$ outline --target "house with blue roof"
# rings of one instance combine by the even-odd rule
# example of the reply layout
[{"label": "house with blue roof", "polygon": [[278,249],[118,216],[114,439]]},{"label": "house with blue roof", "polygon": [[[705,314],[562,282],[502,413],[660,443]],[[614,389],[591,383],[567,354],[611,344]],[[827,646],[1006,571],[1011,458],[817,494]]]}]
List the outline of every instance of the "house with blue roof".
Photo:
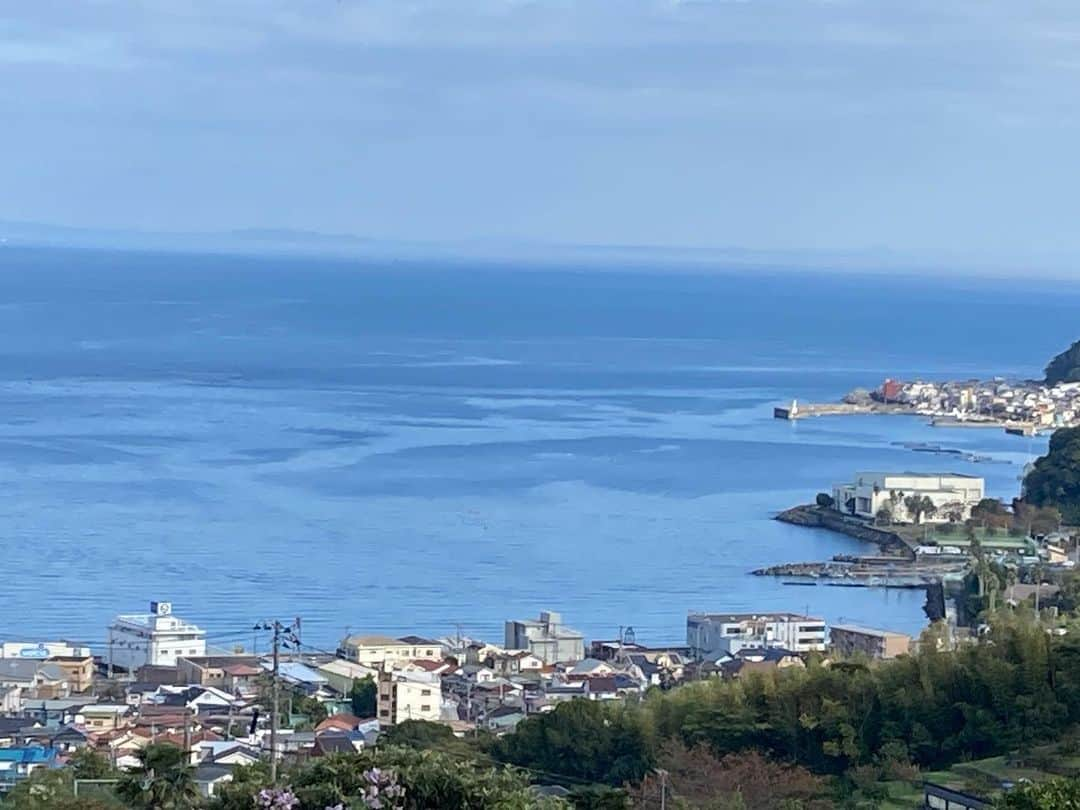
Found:
[{"label": "house with blue roof", "polygon": [[19,782],[27,778],[36,770],[43,768],[55,768],[60,767],[58,758],[59,753],[56,749],[37,746],[27,746],[23,747],[0,748],[0,795],[9,791]]}]

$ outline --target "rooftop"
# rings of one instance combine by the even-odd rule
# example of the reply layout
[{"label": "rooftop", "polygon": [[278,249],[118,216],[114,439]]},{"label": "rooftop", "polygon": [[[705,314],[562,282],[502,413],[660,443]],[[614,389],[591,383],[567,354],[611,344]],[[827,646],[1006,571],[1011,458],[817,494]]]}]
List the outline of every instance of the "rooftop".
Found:
[{"label": "rooftop", "polygon": [[409,646],[414,643],[381,635],[353,635],[345,638],[341,644],[359,647]]},{"label": "rooftop", "polygon": [[841,624],[831,625],[831,630],[854,633],[882,638],[896,638],[900,637],[905,638],[911,638],[906,634],[898,632],[878,629],[857,625]]},{"label": "rooftop", "polygon": [[764,621],[797,620],[824,624],[825,620],[820,617],[784,612],[762,613],[749,614],[689,612],[687,621],[698,620],[707,620],[725,622]]}]

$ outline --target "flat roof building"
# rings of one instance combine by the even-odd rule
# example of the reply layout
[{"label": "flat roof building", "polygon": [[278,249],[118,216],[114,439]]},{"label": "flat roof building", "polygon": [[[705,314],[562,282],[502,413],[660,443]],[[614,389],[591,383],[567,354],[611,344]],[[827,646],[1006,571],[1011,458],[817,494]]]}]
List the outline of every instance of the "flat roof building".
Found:
[{"label": "flat roof building", "polygon": [[505,648],[509,650],[528,650],[546,664],[578,662],[584,658],[584,636],[579,631],[563,626],[561,614],[549,611],[542,611],[538,620],[526,620],[506,621],[505,626]]},{"label": "flat roof building", "polygon": [[687,642],[691,657],[700,660],[725,654],[730,655],[746,648],[781,648],[799,653],[825,650],[826,626],[823,618],[784,612],[746,614],[690,612],[687,619]]},{"label": "flat roof building", "polygon": [[874,659],[891,659],[909,652],[912,640],[910,636],[906,634],[853,625],[832,625],[830,629],[830,647],[835,654],[845,657],[858,654],[862,654]]},{"label": "flat roof building", "polygon": [[[833,488],[833,508],[843,513],[874,520],[884,509],[888,511],[893,521],[911,523],[961,521],[970,517],[971,509],[985,496],[985,483],[983,478],[958,473],[880,472],[858,472],[853,483],[836,484]],[[912,513],[906,501],[909,496],[925,496],[933,506],[932,510]]]}]

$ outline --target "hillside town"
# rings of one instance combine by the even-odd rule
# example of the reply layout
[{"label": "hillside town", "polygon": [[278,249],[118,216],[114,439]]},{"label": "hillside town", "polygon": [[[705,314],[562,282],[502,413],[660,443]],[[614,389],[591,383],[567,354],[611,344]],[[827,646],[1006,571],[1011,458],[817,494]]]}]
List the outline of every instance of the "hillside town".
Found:
[{"label": "hillside town", "polygon": [[[348,635],[333,652],[301,645],[290,626],[270,626],[275,640],[267,651],[215,649],[204,629],[173,614],[171,603],[157,601],[146,614],[119,614],[108,628],[108,649],[99,652],[83,644],[54,640],[5,641],[0,646],[0,795],[38,770],[61,767],[77,750],[96,750],[121,769],[137,766],[139,752],[152,743],[168,742],[182,748],[206,797],[232,778],[233,769],[270,757],[291,762],[364,749],[394,727],[411,720],[442,724],[456,736],[508,733],[529,716],[552,711],[558,704],[575,699],[606,702],[633,699],[652,689],[666,690],[693,679],[737,679],[751,673],[806,666],[808,656],[857,655],[884,660],[907,652],[915,641],[905,634],[850,625],[827,626],[823,618],[792,613],[727,614],[691,612],[686,621],[686,644],[651,646],[636,639],[632,628],[625,628],[619,638],[588,641],[554,612],[544,611],[536,619],[507,620],[500,644],[457,635],[433,639],[420,636]],[[282,723],[275,728],[271,706],[276,692]]]},{"label": "hillside town", "polygon": [[835,403],[808,403],[792,400],[789,404],[774,408],[774,416],[779,419],[796,420],[817,416],[871,414],[907,414],[927,417],[933,425],[953,427],[999,427],[1013,433],[1028,435],[1080,425],[1080,382],[1061,382],[1051,385],[1038,381],[1012,381],[1005,379],[953,381],[903,381],[889,378],[876,388],[856,388]]},{"label": "hillside town", "polygon": [[846,396],[845,401],[855,403],[868,399],[886,404],[892,403],[906,406],[919,414],[948,417],[960,421],[994,420],[1008,423],[1025,424],[1040,430],[1074,426],[1080,423],[1080,382],[1064,382],[1051,386],[1039,381],[1008,381],[1002,377],[986,381],[973,380],[954,382],[913,381],[907,382],[888,379],[874,392],[856,391]]}]

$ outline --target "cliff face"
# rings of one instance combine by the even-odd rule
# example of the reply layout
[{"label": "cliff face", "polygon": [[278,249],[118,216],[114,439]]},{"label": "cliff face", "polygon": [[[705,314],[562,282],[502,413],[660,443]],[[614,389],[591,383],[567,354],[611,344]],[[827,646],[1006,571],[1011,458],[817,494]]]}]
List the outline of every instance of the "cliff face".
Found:
[{"label": "cliff face", "polygon": [[824,528],[844,534],[877,545],[883,553],[914,559],[914,552],[906,541],[896,532],[884,530],[845,516],[834,510],[813,505],[801,505],[784,511],[776,516],[777,520],[796,525]]}]

